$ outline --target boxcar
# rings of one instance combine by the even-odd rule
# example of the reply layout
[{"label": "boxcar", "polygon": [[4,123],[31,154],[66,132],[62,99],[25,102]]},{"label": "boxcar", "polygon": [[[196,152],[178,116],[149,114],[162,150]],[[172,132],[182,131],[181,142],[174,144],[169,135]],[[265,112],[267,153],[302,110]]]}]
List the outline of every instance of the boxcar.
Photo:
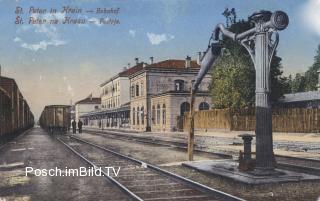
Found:
[{"label": "boxcar", "polygon": [[47,107],[46,105],[40,117],[39,122],[41,127],[46,130],[50,133],[65,133],[69,130],[71,122],[70,109],[72,108],[68,105],[48,105]]},{"label": "boxcar", "polygon": [[5,90],[0,87],[0,137],[2,138],[6,135],[12,132],[13,132],[12,124],[12,120],[11,103],[11,99],[9,95]]},{"label": "boxcar", "polygon": [[28,129],[34,126],[34,117],[27,102],[20,91],[17,84],[14,79],[6,77],[0,76],[0,143],[11,139]]}]

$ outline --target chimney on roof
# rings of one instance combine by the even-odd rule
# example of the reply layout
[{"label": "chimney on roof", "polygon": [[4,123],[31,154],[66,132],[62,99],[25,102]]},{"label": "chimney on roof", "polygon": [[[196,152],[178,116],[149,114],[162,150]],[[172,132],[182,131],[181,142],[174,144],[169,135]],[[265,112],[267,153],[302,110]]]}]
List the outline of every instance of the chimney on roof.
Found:
[{"label": "chimney on roof", "polygon": [[151,56],[150,59],[150,64],[153,64],[154,60],[154,57]]},{"label": "chimney on roof", "polygon": [[198,52],[197,64],[200,65],[201,65],[202,55],[202,53],[200,52]]},{"label": "chimney on roof", "polygon": [[135,58],[136,66],[139,62],[139,58]]},{"label": "chimney on roof", "polygon": [[130,67],[130,63],[128,63],[127,66],[128,70]]},{"label": "chimney on roof", "polygon": [[126,71],[128,69],[125,65],[125,67],[123,67],[122,72]]},{"label": "chimney on roof", "polygon": [[187,56],[185,60],[185,68],[190,68],[191,66],[191,57]]}]

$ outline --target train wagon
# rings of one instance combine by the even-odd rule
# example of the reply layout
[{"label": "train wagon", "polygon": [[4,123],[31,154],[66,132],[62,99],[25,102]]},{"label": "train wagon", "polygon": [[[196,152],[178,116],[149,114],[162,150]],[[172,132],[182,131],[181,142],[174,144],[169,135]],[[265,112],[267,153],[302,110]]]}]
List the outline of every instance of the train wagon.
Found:
[{"label": "train wagon", "polygon": [[5,140],[4,137],[5,136],[12,132],[13,132],[12,123],[11,103],[11,100],[9,95],[5,90],[0,87],[0,136],[2,140]]},{"label": "train wagon", "polygon": [[65,133],[69,130],[71,122],[71,116],[70,112],[71,108],[69,105],[48,105],[47,107],[46,105],[40,117],[39,122],[41,127],[46,130],[50,133]]},{"label": "train wagon", "polygon": [[20,91],[17,84],[14,79],[6,77],[0,76],[0,143],[3,143],[11,139],[25,131],[30,128],[34,126],[34,117],[27,102]]}]

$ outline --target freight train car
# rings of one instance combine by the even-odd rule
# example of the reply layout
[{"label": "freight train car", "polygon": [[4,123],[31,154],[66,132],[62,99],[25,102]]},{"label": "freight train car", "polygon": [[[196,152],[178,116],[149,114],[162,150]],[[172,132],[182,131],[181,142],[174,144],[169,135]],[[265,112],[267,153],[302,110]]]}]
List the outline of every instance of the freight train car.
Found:
[{"label": "freight train car", "polygon": [[46,105],[40,117],[39,122],[41,127],[46,130],[50,133],[65,133],[69,130],[71,122],[71,112],[70,114],[71,107],[68,105],[48,105],[47,107]]},{"label": "freight train car", "polygon": [[0,136],[2,140],[4,137],[5,136],[12,132],[12,121],[11,104],[11,100],[9,95],[4,89],[0,87]]},{"label": "freight train car", "polygon": [[20,91],[14,79],[0,76],[0,143],[5,142],[13,138],[29,128],[33,127],[34,123],[34,117],[31,111],[29,106]]}]

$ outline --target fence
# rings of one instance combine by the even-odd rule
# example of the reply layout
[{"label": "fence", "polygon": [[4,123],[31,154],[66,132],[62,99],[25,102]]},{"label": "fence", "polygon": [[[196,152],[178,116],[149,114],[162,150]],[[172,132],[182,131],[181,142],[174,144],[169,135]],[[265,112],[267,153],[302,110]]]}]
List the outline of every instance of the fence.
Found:
[{"label": "fence", "polygon": [[[195,129],[221,129],[239,131],[255,131],[255,108],[249,108],[247,109],[236,110],[226,109],[217,109],[206,111],[199,111],[195,112]],[[273,131],[278,132],[291,132],[312,133],[316,133],[320,132],[320,109],[314,108],[309,109],[305,108],[278,108],[272,110],[272,117]],[[183,126],[184,130],[187,130],[189,124],[188,115],[185,115],[183,122]]]}]

